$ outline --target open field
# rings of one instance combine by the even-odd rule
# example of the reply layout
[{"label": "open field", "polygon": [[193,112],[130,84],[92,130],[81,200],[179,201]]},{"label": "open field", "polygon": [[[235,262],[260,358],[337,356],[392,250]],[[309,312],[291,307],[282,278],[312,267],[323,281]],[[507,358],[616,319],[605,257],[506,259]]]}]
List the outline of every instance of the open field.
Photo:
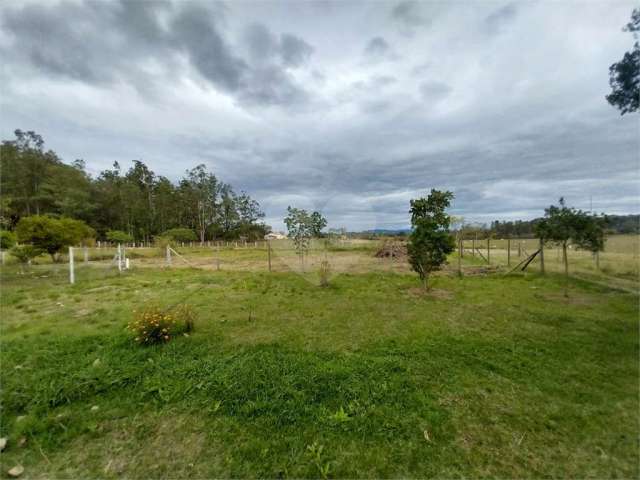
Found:
[{"label": "open field", "polygon": [[[224,249],[216,253],[222,260],[219,272],[211,249],[184,250],[186,260],[208,267],[195,269],[173,258],[173,268],[163,268],[158,251],[131,251],[133,269],[120,275],[104,266],[78,263],[77,284],[67,285],[66,265],[36,264],[24,275],[11,263],[2,270],[2,372],[2,435],[10,440],[1,457],[3,473],[16,464],[25,466],[25,477],[209,478],[214,477],[543,477],[638,477],[638,467],[638,295],[572,278],[569,299],[562,297],[562,278],[557,275],[492,275],[455,278],[456,259],[433,282],[434,292],[426,297],[419,292],[417,277],[402,263],[372,257],[377,244],[366,243],[315,251],[300,275],[297,257],[286,249],[274,253],[273,273],[266,272],[264,249]],[[124,328],[135,310],[153,302],[164,307],[187,302],[199,313],[195,333],[158,347],[138,347]],[[318,288],[313,264],[327,254],[336,271],[328,288]],[[465,254],[467,269],[480,262]]]}]

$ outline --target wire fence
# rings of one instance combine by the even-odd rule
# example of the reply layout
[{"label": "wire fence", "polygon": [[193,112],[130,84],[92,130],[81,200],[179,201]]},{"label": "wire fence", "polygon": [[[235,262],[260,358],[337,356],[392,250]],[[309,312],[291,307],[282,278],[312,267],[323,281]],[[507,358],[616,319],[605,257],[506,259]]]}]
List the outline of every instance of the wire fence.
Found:
[{"label": "wire fence", "polygon": [[[127,246],[101,245],[93,247],[75,247],[61,255],[57,262],[45,256],[38,257],[29,265],[19,265],[15,259],[2,252],[3,276],[42,278],[46,281],[82,283],[90,280],[122,275],[137,269],[152,268],[174,269],[179,268],[192,268],[211,271],[253,271],[292,272],[312,276],[318,272],[323,261],[328,263],[333,274],[383,272],[407,273],[411,271],[406,252],[406,243],[397,240],[315,239],[304,252],[300,252],[290,239],[250,242],[211,242],[155,246],[145,245]],[[595,254],[569,246],[567,254],[570,273],[577,277],[594,279],[637,290],[640,277],[640,237],[636,235],[617,235],[609,238],[603,252]],[[523,239],[466,239],[458,243],[458,248],[444,268],[444,273],[471,275],[495,272],[507,273],[519,264],[523,265],[541,246],[537,238]],[[535,255],[526,267],[525,272],[540,272],[544,266],[546,272],[564,272],[562,249],[554,245],[544,245],[543,255]]]}]

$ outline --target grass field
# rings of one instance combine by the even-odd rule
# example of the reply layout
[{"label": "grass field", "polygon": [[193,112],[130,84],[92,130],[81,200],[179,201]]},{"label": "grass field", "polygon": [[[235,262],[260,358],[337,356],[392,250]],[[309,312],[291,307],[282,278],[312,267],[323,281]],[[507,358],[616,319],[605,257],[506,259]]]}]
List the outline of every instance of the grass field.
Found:
[{"label": "grass field", "polygon": [[[70,478],[85,477],[173,478],[252,477],[638,477],[639,378],[638,295],[572,278],[569,299],[562,297],[562,278],[556,275],[471,276],[460,279],[446,273],[435,277],[431,295],[420,294],[417,278],[400,265],[371,257],[373,246],[363,245],[331,252],[336,271],[328,288],[318,288],[311,257],[306,274],[295,273],[295,256],[274,255],[274,273],[264,272],[264,250],[222,250],[222,269],[160,268],[152,253],[136,255],[133,269],[121,275],[79,265],[76,285],[68,285],[65,266],[38,265],[22,275],[14,264],[2,270],[1,433],[9,442],[1,457],[3,474],[17,464],[25,466],[24,477]],[[195,333],[160,346],[139,347],[125,328],[134,310],[152,303],[167,307],[179,303],[190,303],[198,314]],[[212,261],[211,251],[190,252],[188,259]],[[464,258],[468,266],[478,259]]]}]

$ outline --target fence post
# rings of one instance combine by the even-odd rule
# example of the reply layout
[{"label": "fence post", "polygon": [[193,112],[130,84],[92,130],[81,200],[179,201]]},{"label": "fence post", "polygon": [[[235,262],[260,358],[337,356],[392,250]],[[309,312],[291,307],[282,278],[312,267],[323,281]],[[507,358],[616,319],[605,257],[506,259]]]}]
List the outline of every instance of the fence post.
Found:
[{"label": "fence post", "polygon": [[510,261],[511,255],[510,242],[510,238],[508,238],[507,241],[507,262],[509,267],[511,264],[511,259]]},{"label": "fence post", "polygon": [[69,247],[69,278],[70,284],[75,284],[74,260],[73,247]]},{"label": "fence post", "polygon": [[125,258],[125,269],[129,270],[128,269],[130,268],[130,263],[129,258]]},{"label": "fence post", "polygon": [[477,232],[472,240],[472,256],[475,257],[476,244],[477,236]]},{"label": "fence post", "polygon": [[545,274],[544,253],[544,242],[542,238],[539,239],[540,259],[540,273],[544,275]]},{"label": "fence post", "polygon": [[170,247],[168,244],[166,247],[166,263],[169,267],[171,264],[171,256]]},{"label": "fence post", "polygon": [[272,271],[271,258],[271,247],[270,240],[267,241],[268,259],[268,271],[270,272]]},{"label": "fence post", "polygon": [[118,271],[121,272],[122,272],[122,247],[120,243],[118,243],[117,249],[118,267]]},{"label": "fence post", "polygon": [[459,277],[462,277],[462,270],[461,263],[463,248],[462,238],[460,238],[459,240],[458,251],[459,249],[458,262],[458,273]]},{"label": "fence post", "polygon": [[84,246],[86,247],[83,247],[84,263],[87,264],[88,264],[89,258],[88,260],[89,255],[88,254],[88,247]]},{"label": "fence post", "polygon": [[522,241],[519,241],[518,244],[518,258],[520,258],[522,253],[521,251],[522,249]]},{"label": "fence post", "polygon": [[4,267],[5,263],[5,251],[0,251],[1,263]]},{"label": "fence post", "polygon": [[490,264],[490,237],[488,237],[487,240],[487,263]]}]

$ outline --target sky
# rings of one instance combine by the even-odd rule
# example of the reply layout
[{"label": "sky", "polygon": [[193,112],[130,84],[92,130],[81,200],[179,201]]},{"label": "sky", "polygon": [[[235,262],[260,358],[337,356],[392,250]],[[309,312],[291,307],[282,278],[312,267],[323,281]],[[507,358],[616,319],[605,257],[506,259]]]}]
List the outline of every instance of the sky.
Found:
[{"label": "sky", "polygon": [[187,169],[203,163],[219,178],[257,199],[266,213],[266,222],[279,231],[288,205],[323,212],[331,227],[353,230],[407,228],[409,199],[427,195],[431,188],[452,190],[456,196],[450,211],[470,222],[535,218],[562,195],[570,206],[610,213],[640,213],[640,118],[637,113],[622,116],[606,102],[609,66],[633,46],[633,36],[621,29],[628,21],[635,2],[476,1],[470,2],[359,1],[207,2],[81,2],[3,2],[0,6],[0,138],[12,139],[14,129],[34,130],[68,163],[82,157],[93,176],[117,161],[126,168],[139,158],[158,174],[177,180]]}]

